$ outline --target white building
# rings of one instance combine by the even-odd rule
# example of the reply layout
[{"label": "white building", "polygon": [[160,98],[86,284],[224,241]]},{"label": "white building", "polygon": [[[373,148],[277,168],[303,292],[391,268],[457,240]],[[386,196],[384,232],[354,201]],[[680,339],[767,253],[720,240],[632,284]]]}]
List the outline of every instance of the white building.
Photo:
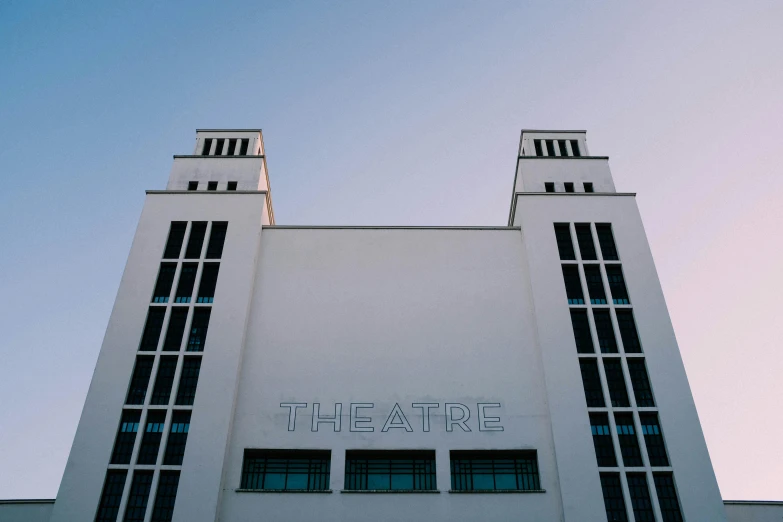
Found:
[{"label": "white building", "polygon": [[[583,131],[523,131],[507,227],[309,227],[276,225],[260,130],[198,130],[194,155],[175,157],[167,188],[149,190],[55,504],[0,505],[8,519],[67,521],[453,521],[725,521],[726,516],[634,194],[616,192],[606,157],[590,155]],[[739,509],[731,520],[761,520]],[[781,505],[772,505],[771,517],[780,515]]]}]

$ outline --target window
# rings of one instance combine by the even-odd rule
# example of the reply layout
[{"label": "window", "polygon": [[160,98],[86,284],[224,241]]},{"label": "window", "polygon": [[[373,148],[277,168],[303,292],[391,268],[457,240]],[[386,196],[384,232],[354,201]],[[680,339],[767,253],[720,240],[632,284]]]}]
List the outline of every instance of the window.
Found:
[{"label": "window", "polygon": [[241,156],[247,155],[249,143],[249,139],[241,139],[240,155],[243,155]]},{"label": "window", "polygon": [[618,260],[619,258],[613,237],[611,224],[596,224],[596,229],[601,250],[604,261],[611,261]]},{"label": "window", "polygon": [[534,140],[534,144],[536,153],[536,156],[544,156],[542,146],[542,140],[538,139],[540,140]]},{"label": "window", "polygon": [[317,451],[297,450],[286,451],[272,450],[257,450],[245,449],[244,458],[240,488],[254,490],[288,490],[311,491],[324,491],[329,489],[330,471],[330,451],[326,450]]},{"label": "window", "polygon": [[621,267],[618,265],[606,265],[607,277],[613,301],[614,304],[625,305],[630,304],[628,293],[625,285]]},{"label": "window", "polygon": [[584,304],[584,299],[577,265],[563,265],[562,268],[566,292],[569,305],[578,304]]},{"label": "window", "polygon": [[615,413],[615,422],[624,465],[627,467],[638,467],[643,466],[641,455],[632,415],[623,413],[623,414]]},{"label": "window", "polygon": [[219,263],[205,263],[203,268],[200,286],[199,287],[197,302],[200,303],[212,303],[214,300],[214,296],[219,268]]},{"label": "window", "polygon": [[617,353],[618,351],[615,335],[611,320],[609,309],[593,309],[593,314],[599,346],[602,353]]},{"label": "window", "polygon": [[217,190],[218,182],[214,181],[209,181],[207,184],[207,190],[210,191],[215,191]]},{"label": "window", "polygon": [[145,517],[153,476],[153,471],[137,471],[133,473],[133,478],[123,521],[126,522],[143,522]]},{"label": "window", "polygon": [[163,345],[163,351],[179,351],[181,344],[187,319],[188,309],[187,307],[173,307],[170,318],[166,336]]},{"label": "window", "polygon": [[188,242],[185,255],[185,259],[197,259],[200,257],[207,226],[207,222],[193,222],[191,228],[190,236]]},{"label": "window", "polygon": [[219,259],[222,255],[223,248],[227,231],[228,222],[213,222],[209,241],[207,246],[206,257],[208,259]]},{"label": "window", "polygon": [[159,362],[157,375],[150,403],[154,405],[168,405],[169,399],[173,383],[177,362],[177,356],[162,356]]},{"label": "window", "polygon": [[186,445],[189,428],[191,413],[190,411],[175,411],[173,413],[172,423],[170,429],[163,461],[163,465],[182,465],[183,458]]},{"label": "window", "polygon": [[227,182],[227,190],[230,191],[235,191],[237,190],[238,182],[236,181],[231,181]]},{"label": "window", "polygon": [[198,188],[198,182],[196,181],[189,181],[188,184],[187,190],[190,191],[196,191]]},{"label": "window", "polygon": [[344,488],[348,490],[436,490],[435,457],[435,451],[346,451],[346,460]]},{"label": "window", "polygon": [[236,155],[237,150],[236,149],[237,143],[237,139],[229,139],[228,142],[228,155]]},{"label": "window", "polygon": [[596,260],[597,258],[596,251],[594,245],[590,224],[588,223],[577,223],[575,226],[577,241],[578,242],[582,260]]},{"label": "window", "polygon": [[625,383],[621,362],[619,358],[605,358],[603,361],[605,373],[611,401],[612,407],[629,407],[630,405]]},{"label": "window", "polygon": [[618,473],[601,473],[600,478],[608,522],[627,522],[627,513],[621,485],[620,476]]},{"label": "window", "polygon": [[150,307],[148,313],[139,347],[139,351],[156,351],[162,328],[166,309],[163,307]]},{"label": "window", "polygon": [[95,520],[95,522],[116,522],[127,474],[127,470],[109,470],[107,472]]},{"label": "window", "polygon": [[536,491],[541,490],[537,465],[537,456],[535,451],[452,451],[450,452],[451,460],[451,489],[455,491],[492,491],[505,490]]},{"label": "window", "polygon": [[179,471],[161,471],[158,484],[152,516],[150,522],[171,522],[173,515],[173,511],[178,487],[179,475]]},{"label": "window", "polygon": [[187,222],[171,222],[169,234],[165,248],[163,258],[166,259],[178,259],[182,248]]},{"label": "window", "polygon": [[586,401],[588,407],[604,407],[605,403],[598,369],[596,359],[592,358],[580,358],[579,361]]},{"label": "window", "polygon": [[554,225],[557,245],[561,261],[562,260],[574,260],[576,259],[571,236],[569,224],[565,223],[555,223]]},{"label": "window", "polygon": [[572,151],[572,155],[576,157],[580,157],[581,156],[579,147],[578,140],[570,140],[571,147]]},{"label": "window", "polygon": [[558,144],[559,148],[560,156],[568,156],[567,146],[566,144],[566,140],[558,140]]},{"label": "window", "polygon": [[565,182],[564,185],[565,192],[569,193],[573,193],[574,191],[574,183],[570,182]]},{"label": "window", "polygon": [[126,404],[131,405],[143,404],[145,399],[153,365],[154,360],[154,356],[137,356],[126,400]]},{"label": "window", "polygon": [[213,140],[211,139],[205,139],[204,141],[204,145],[202,151],[202,155],[208,155],[210,154]]},{"label": "window", "polygon": [[617,463],[607,414],[603,413],[590,413],[591,429],[597,461],[598,467],[616,467]]},{"label": "window", "polygon": [[616,309],[615,311],[624,349],[626,353],[640,353],[642,352],[638,334],[632,312],[631,310],[626,310]]},{"label": "window", "polygon": [[594,353],[594,349],[586,310],[576,309],[570,309],[571,320],[577,351],[577,353]]},{"label": "window", "polygon": [[663,522],[682,522],[683,520],[673,479],[672,473],[653,473],[653,478],[661,511]]},{"label": "window", "polygon": [[152,302],[159,303],[168,303],[176,269],[176,263],[161,263],[159,272],[155,288],[153,294]]},{"label": "window", "polygon": [[116,437],[111,459],[111,464],[130,464],[132,453],[134,447],[141,414],[140,410],[123,410],[119,429]]},{"label": "window", "polygon": [[640,416],[641,429],[645,442],[650,463],[651,466],[668,466],[669,463],[662,433],[658,419],[657,413],[641,413]]},{"label": "window", "polygon": [[176,405],[193,405],[195,395],[200,371],[201,361],[201,357],[185,357],[184,363],[180,379],[176,400]]},{"label": "window", "polygon": [[166,414],[165,410],[148,410],[145,429],[137,460],[137,464],[142,465],[154,465],[156,462],[161,439],[163,434]]},{"label": "window", "polygon": [[583,183],[584,187],[584,192],[587,193],[593,193],[594,191],[593,183],[591,182],[585,182]]},{"label": "window", "polygon": [[635,522],[655,522],[655,519],[646,478],[646,475],[642,473],[628,473],[626,476],[633,509]]},{"label": "window", "polygon": [[654,407],[655,405],[650,383],[648,377],[645,366],[645,362],[643,358],[627,358],[630,377],[634,393],[637,407]]},{"label": "window", "polygon": [[175,296],[175,303],[189,303],[192,297],[198,265],[197,263],[183,263],[181,272],[180,273],[180,278]]},{"label": "window", "polygon": [[548,192],[552,193],[555,192],[555,186],[554,182],[545,182],[545,191]]},{"label": "window", "polygon": [[195,308],[190,330],[190,334],[186,350],[193,352],[200,352],[204,350],[209,321],[211,313],[211,307],[197,307]]},{"label": "window", "polygon": [[553,157],[556,155],[555,151],[554,140],[545,140],[546,147],[547,151],[547,155]]},{"label": "window", "polygon": [[214,154],[215,156],[219,156],[223,155],[223,151],[225,142],[225,139],[215,139],[216,145]]},{"label": "window", "polygon": [[584,265],[585,277],[590,298],[590,303],[596,305],[607,304],[607,302],[599,265]]}]

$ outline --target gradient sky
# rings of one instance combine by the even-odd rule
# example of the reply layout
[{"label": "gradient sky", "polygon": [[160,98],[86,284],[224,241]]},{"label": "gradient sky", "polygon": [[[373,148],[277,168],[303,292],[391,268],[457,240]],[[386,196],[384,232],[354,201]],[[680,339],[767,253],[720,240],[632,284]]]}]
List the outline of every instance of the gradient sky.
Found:
[{"label": "gradient sky", "polygon": [[618,191],[636,192],[722,493],[726,499],[783,499],[781,319],[776,318],[783,290],[783,155],[783,2],[438,2],[118,2],[32,2],[0,2],[0,329],[0,498],[54,498],[60,481],[147,189],[164,188],[174,154],[192,154],[196,128],[263,128],[277,224],[392,225],[506,225],[520,128],[586,129],[591,153],[608,156]]}]

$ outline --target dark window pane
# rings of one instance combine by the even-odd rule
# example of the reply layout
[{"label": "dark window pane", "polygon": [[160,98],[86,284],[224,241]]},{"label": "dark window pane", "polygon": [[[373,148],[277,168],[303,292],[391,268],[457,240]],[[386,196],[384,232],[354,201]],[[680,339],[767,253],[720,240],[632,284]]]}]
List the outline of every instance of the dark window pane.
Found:
[{"label": "dark window pane", "polygon": [[164,465],[182,465],[189,429],[191,411],[174,411],[163,462]]},{"label": "dark window pane", "polygon": [[219,268],[219,263],[205,263],[202,272],[201,282],[199,286],[197,303],[212,303],[214,300],[214,296],[217,280]]},{"label": "dark window pane", "polygon": [[620,477],[618,473],[601,473],[600,478],[608,522],[627,522],[627,513],[621,485]]},{"label": "dark window pane", "polygon": [[551,193],[555,192],[555,184],[552,182],[545,182],[545,191]]},{"label": "dark window pane", "polygon": [[593,193],[594,191],[593,183],[589,182],[584,182],[584,192],[587,193]]},{"label": "dark window pane", "polygon": [[577,265],[563,265],[562,269],[567,297],[569,305],[576,304],[584,304],[584,300],[579,273]]},{"label": "dark window pane", "polygon": [[450,453],[451,475],[451,489],[456,491],[509,490],[534,491],[541,489],[537,464],[537,456],[535,451],[495,451],[491,450],[481,451],[452,451]]},{"label": "dark window pane", "polygon": [[662,517],[664,522],[683,522],[683,518],[681,513],[672,473],[654,473],[653,476]]},{"label": "dark window pane", "polygon": [[570,311],[572,326],[574,334],[577,351],[579,353],[594,353],[594,349],[586,310],[576,309],[571,309]]},{"label": "dark window pane", "polygon": [[604,407],[605,403],[599,374],[596,359],[590,358],[582,358],[580,361],[580,369],[582,377],[586,400],[588,407]]},{"label": "dark window pane", "polygon": [[240,155],[247,155],[249,143],[249,139],[241,139]]},{"label": "dark window pane", "polygon": [[127,474],[127,470],[109,470],[107,472],[95,520],[95,522],[116,522],[126,478]]},{"label": "dark window pane", "polygon": [[565,223],[555,223],[554,225],[557,245],[561,261],[562,260],[575,260],[576,258],[571,235],[569,224]]},{"label": "dark window pane", "polygon": [[630,405],[625,383],[623,373],[621,361],[617,358],[605,358],[603,361],[611,402],[613,407],[629,407]]},{"label": "dark window pane", "polygon": [[166,308],[164,307],[149,307],[148,314],[146,321],[139,348],[140,351],[156,351],[162,329]]},{"label": "dark window pane", "polygon": [[193,319],[191,324],[190,333],[186,350],[191,351],[199,352],[204,350],[211,311],[211,307],[195,307],[194,312]]},{"label": "dark window pane", "polygon": [[567,144],[566,140],[558,140],[558,144],[559,148],[560,156],[569,156],[568,152],[566,142]]},{"label": "dark window pane", "polygon": [[164,252],[163,258],[170,259],[178,259],[183,245],[187,222],[176,221],[171,223],[170,230],[166,245]]},{"label": "dark window pane", "polygon": [[606,309],[593,309],[593,315],[600,349],[602,353],[616,353],[618,352],[614,329],[611,321],[610,312]]},{"label": "dark window pane", "polygon": [[207,259],[219,259],[222,255],[223,248],[226,235],[228,222],[213,222],[207,249],[206,256]]},{"label": "dark window pane", "polygon": [[603,258],[606,261],[618,260],[619,258],[613,237],[611,224],[596,224],[596,229],[601,250]]},{"label": "dark window pane", "polygon": [[546,147],[548,156],[556,156],[554,144],[554,140],[545,140]]},{"label": "dark window pane", "polygon": [[223,154],[224,145],[225,143],[225,139],[217,139],[215,140],[216,144],[214,155],[219,156]]},{"label": "dark window pane", "polygon": [[668,466],[669,463],[661,428],[659,423],[657,414],[653,413],[642,413],[640,416],[641,427],[645,442],[651,466]]},{"label": "dark window pane", "polygon": [[638,334],[635,324],[633,314],[631,310],[624,310],[616,309],[616,315],[625,353],[640,353],[642,352]]},{"label": "dark window pane", "polygon": [[158,367],[158,371],[150,403],[154,405],[164,405],[168,404],[174,378],[177,362],[177,356],[161,356]]},{"label": "dark window pane", "polygon": [[158,452],[164,428],[166,412],[162,410],[149,410],[148,412],[142,441],[137,459],[137,464],[150,465],[154,465],[157,460]]},{"label": "dark window pane", "polygon": [[163,346],[163,351],[179,351],[181,344],[187,319],[188,309],[187,307],[173,307],[172,310],[166,335]]},{"label": "dark window pane", "polygon": [[144,403],[150,378],[154,360],[154,356],[137,356],[137,357],[126,400],[126,404],[133,405],[139,405]]},{"label": "dark window pane", "polygon": [[606,298],[599,265],[584,265],[585,276],[591,304],[607,304]]},{"label": "dark window pane", "polygon": [[215,191],[217,190],[218,182],[214,181],[211,181],[207,183],[207,190],[210,191]]},{"label": "dark window pane", "polygon": [[262,490],[296,490],[321,491],[329,489],[330,469],[330,451],[320,451],[298,450],[286,451],[264,450],[245,450],[241,484],[241,489]]},{"label": "dark window pane", "polygon": [[598,467],[616,467],[617,463],[607,414],[603,413],[590,413],[591,429],[597,461]]},{"label": "dark window pane", "polygon": [[574,191],[574,183],[572,182],[565,182],[564,185],[565,192],[569,193],[573,193]]},{"label": "dark window pane", "polygon": [[346,451],[345,479],[344,488],[352,490],[436,490],[435,461],[434,451]]},{"label": "dark window pane", "polygon": [[130,462],[139,426],[141,410],[123,410],[120,424],[116,438],[110,463],[115,464],[129,464]]},{"label": "dark window pane", "polygon": [[578,140],[570,140],[571,143],[572,153],[573,156],[577,157],[581,156],[580,150],[579,147]]},{"label": "dark window pane", "polygon": [[161,263],[156,285],[154,290],[152,302],[159,303],[167,303],[170,296],[176,269],[176,263]]},{"label": "dark window pane", "polygon": [[237,139],[229,139],[228,144],[228,155],[236,155],[237,151]]},{"label": "dark window pane", "polygon": [[641,473],[630,473],[626,475],[631,499],[635,522],[655,522],[652,504],[647,483],[646,475]]},{"label": "dark window pane", "polygon": [[645,366],[645,362],[643,358],[628,358],[627,360],[631,382],[634,392],[636,403],[638,407],[654,407],[655,405],[650,383],[648,377]]},{"label": "dark window pane", "polygon": [[534,145],[536,153],[536,156],[543,156],[542,144],[542,140],[534,140]]},{"label": "dark window pane", "polygon": [[183,263],[181,272],[180,273],[180,278],[175,296],[175,303],[189,303],[191,300],[193,292],[198,264],[196,263]]},{"label": "dark window pane", "polygon": [[640,449],[632,415],[630,414],[617,414],[616,412],[615,417],[616,428],[618,436],[618,441],[620,445],[623,462],[626,467],[638,467],[643,466]]},{"label": "dark window pane", "polygon": [[145,517],[153,476],[153,471],[135,471],[133,477],[127,505],[125,511],[124,522],[143,522]]},{"label": "dark window pane", "polygon": [[610,290],[614,304],[630,304],[629,298],[623,276],[621,267],[618,265],[605,265]]},{"label": "dark window pane", "polygon": [[197,259],[200,257],[202,248],[207,226],[207,222],[192,222],[190,235],[185,254],[185,258],[190,259]]},{"label": "dark window pane", "polygon": [[238,182],[234,181],[231,181],[227,182],[227,190],[230,191],[235,191],[237,190]]},{"label": "dark window pane", "polygon": [[198,188],[198,182],[196,181],[190,181],[189,183],[188,181],[188,186],[187,190],[190,191],[196,191]]},{"label": "dark window pane", "polygon": [[209,155],[211,150],[212,144],[212,139],[205,139],[202,151],[202,155]]},{"label": "dark window pane", "polygon": [[194,401],[200,371],[201,357],[186,357],[184,363],[180,379],[176,400],[176,405],[192,405]]},{"label": "dark window pane", "polygon": [[173,515],[173,511],[178,487],[179,475],[179,471],[161,471],[159,479],[151,521],[152,522],[171,522]]}]

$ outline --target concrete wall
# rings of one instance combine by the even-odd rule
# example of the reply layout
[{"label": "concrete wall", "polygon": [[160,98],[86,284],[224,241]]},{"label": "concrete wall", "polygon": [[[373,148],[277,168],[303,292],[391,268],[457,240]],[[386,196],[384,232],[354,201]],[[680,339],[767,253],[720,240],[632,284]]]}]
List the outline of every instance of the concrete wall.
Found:
[{"label": "concrete wall", "polygon": [[50,518],[55,500],[0,500],[0,522],[48,522]]},{"label": "concrete wall", "polygon": [[724,501],[724,504],[728,522],[779,522],[783,520],[783,501],[773,502],[751,501]]}]

